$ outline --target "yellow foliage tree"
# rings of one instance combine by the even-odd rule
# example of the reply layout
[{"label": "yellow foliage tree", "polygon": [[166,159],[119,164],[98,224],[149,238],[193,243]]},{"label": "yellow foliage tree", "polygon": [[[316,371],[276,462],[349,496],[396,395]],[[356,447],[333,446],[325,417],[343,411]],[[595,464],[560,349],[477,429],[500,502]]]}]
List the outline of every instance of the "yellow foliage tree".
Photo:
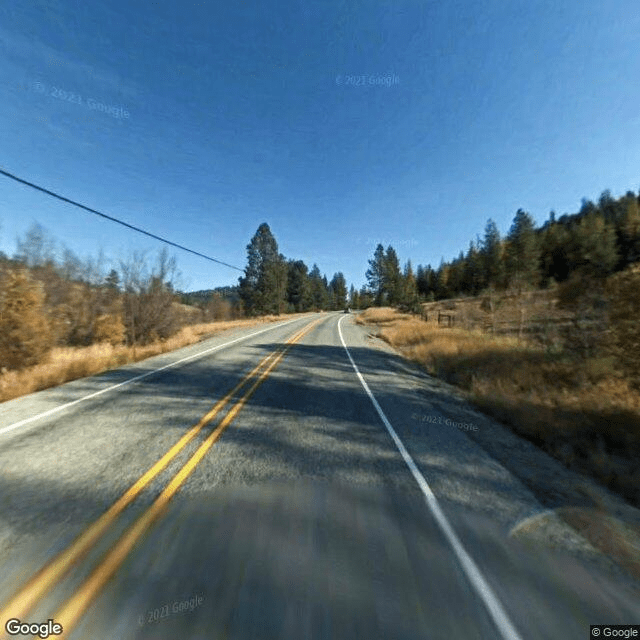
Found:
[{"label": "yellow foliage tree", "polygon": [[33,280],[25,269],[8,271],[3,281],[0,293],[0,367],[11,369],[18,369],[38,363],[52,346],[51,333],[44,309],[44,295],[41,284]]},{"label": "yellow foliage tree", "polygon": [[103,314],[96,318],[93,330],[93,342],[108,342],[115,346],[122,344],[125,339],[125,327],[121,315],[117,314]]}]

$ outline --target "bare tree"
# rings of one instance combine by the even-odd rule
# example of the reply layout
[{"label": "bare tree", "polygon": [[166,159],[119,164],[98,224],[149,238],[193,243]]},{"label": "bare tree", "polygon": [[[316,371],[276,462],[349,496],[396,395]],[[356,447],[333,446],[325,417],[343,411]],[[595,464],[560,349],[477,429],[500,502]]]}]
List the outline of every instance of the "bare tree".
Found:
[{"label": "bare tree", "polygon": [[38,223],[34,223],[26,233],[23,239],[17,237],[16,244],[16,251],[14,258],[31,268],[43,266],[48,263],[53,263],[55,252],[55,241],[46,229]]},{"label": "bare tree", "polygon": [[128,343],[134,345],[168,337],[177,329],[177,315],[173,306],[176,296],[173,283],[178,276],[175,257],[169,257],[167,250],[163,249],[158,255],[156,263],[150,272],[144,252],[134,252],[129,259],[120,263],[124,296],[124,309]]}]

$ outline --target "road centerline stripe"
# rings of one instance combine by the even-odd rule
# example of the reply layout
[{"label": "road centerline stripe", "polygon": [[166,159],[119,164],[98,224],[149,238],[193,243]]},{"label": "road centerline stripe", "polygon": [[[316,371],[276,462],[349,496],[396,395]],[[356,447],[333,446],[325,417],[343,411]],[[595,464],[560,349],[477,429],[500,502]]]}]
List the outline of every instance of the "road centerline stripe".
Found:
[{"label": "road centerline stripe", "polygon": [[319,318],[297,334],[258,377],[250,388],[234,406],[181,469],[175,475],[151,506],[142,514],[135,521],[111,548],[106,552],[90,575],[59,612],[51,618],[63,626],[63,632],[58,638],[64,640],[72,631],[75,625],[98,595],[105,584],[116,572],[138,541],[161,516],[171,500],[207,453],[258,388],[276,367],[293,345],[309,333],[320,320]]},{"label": "road centerline stripe", "polygon": [[274,326],[268,327],[262,330],[235,339],[173,362],[153,370],[126,380],[73,401],[51,409],[41,413],[0,428],[0,435],[40,419],[64,410],[87,400],[98,396],[118,388],[138,381],[161,371],[171,368],[221,349],[225,347],[261,334],[279,327],[285,326],[289,324],[300,320],[300,317]]},{"label": "road centerline stripe", "polygon": [[340,339],[355,372],[369,398],[424,495],[428,507],[436,522],[452,548],[464,572],[476,593],[487,609],[503,640],[523,640],[516,629],[498,598],[471,557],[466,550],[446,517],[429,485],[399,438],[358,368],[345,342],[341,329],[341,322],[345,317],[341,317],[337,324]]},{"label": "road centerline stripe", "polygon": [[[67,572],[85,556],[125,509],[130,505],[145,488],[187,445],[224,408],[231,398],[250,382],[253,377],[271,360],[283,352],[280,347],[263,358],[233,389],[223,396],[205,416],[185,434],[108,509],[67,547],[44,566],[18,591],[0,613],[0,623],[12,618],[20,619],[28,613],[42,596],[46,594]],[[303,335],[307,328],[303,328],[286,341],[284,345],[289,345]]]}]

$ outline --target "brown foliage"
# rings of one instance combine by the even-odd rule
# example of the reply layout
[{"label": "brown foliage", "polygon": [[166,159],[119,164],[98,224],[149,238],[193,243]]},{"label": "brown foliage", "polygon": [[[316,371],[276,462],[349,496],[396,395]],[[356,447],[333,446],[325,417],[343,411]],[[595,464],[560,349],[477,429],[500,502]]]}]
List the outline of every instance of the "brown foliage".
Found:
[{"label": "brown foliage", "polygon": [[608,350],[609,306],[605,289],[605,281],[582,272],[575,272],[569,279],[558,287],[558,307],[569,310],[573,315],[572,325],[564,330],[565,345],[566,349],[584,360],[602,355]]},{"label": "brown foliage", "polygon": [[629,381],[636,386],[640,386],[640,265],[636,265],[610,278],[608,282],[608,290],[610,305],[610,318],[613,349],[624,371],[629,377]]},{"label": "brown foliage", "polygon": [[[411,319],[386,311],[383,324],[377,321],[377,312],[368,321],[362,313],[357,320],[378,329],[378,335],[407,357],[421,364],[432,374],[464,389],[475,404],[568,465],[592,474],[613,490],[640,506],[639,473],[636,460],[640,452],[640,393],[630,385],[631,375],[621,378],[615,359],[609,355],[587,358],[579,357],[571,350],[553,354],[529,342],[458,329],[442,329],[418,319]],[[619,277],[611,287],[611,315],[620,358],[624,358],[628,372],[639,372],[640,327],[637,319],[640,315],[640,266],[634,271]],[[583,304],[587,315],[599,310],[603,291],[583,291],[575,299],[574,308],[579,310]],[[590,296],[594,296],[589,304],[583,301]]]},{"label": "brown foliage", "polygon": [[103,314],[97,318],[94,325],[93,336],[94,342],[107,342],[114,346],[122,344],[125,339],[125,327],[123,323],[121,315],[111,314]]},{"label": "brown foliage", "polygon": [[44,294],[40,283],[34,282],[26,270],[8,270],[2,283],[0,309],[0,367],[15,369],[37,363],[51,347],[51,333],[43,308]]}]

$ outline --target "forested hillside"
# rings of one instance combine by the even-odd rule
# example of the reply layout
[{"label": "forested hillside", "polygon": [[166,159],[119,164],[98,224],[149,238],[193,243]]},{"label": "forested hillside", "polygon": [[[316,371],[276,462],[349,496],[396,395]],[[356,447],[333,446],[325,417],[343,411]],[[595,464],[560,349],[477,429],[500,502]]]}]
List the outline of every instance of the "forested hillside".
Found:
[{"label": "forested hillside", "polygon": [[438,268],[420,265],[414,270],[410,260],[401,272],[397,253],[390,245],[386,250],[379,244],[367,270],[368,287],[362,290],[354,303],[360,306],[377,305],[400,305],[414,309],[418,302],[477,295],[489,291],[522,291],[548,287],[558,283],[569,282],[582,289],[588,288],[593,280],[600,280],[640,260],[640,196],[630,191],[616,200],[609,191],[604,191],[597,204],[584,199],[579,212],[557,218],[553,211],[546,222],[538,228],[530,214],[521,209],[517,211],[508,234],[503,239],[493,219],[487,222],[483,238],[471,240],[468,249],[449,261],[442,261]]}]

